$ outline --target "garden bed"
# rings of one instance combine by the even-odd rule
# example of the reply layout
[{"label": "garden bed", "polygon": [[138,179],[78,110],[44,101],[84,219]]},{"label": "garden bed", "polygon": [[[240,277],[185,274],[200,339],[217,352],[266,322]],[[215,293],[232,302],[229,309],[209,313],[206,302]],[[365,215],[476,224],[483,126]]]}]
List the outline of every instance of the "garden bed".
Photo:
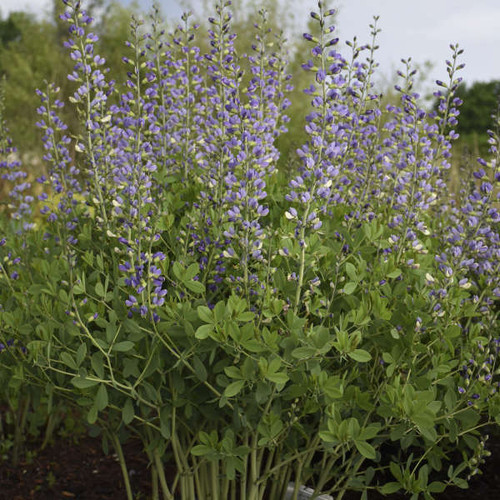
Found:
[{"label": "garden bed", "polygon": [[[115,454],[104,455],[99,438],[83,437],[77,443],[69,440],[59,442],[34,455],[31,459],[22,461],[17,468],[3,462],[0,468],[0,500],[49,500],[69,498],[84,500],[104,500],[125,498],[125,492],[119,464]],[[496,436],[488,442],[488,448],[493,454],[487,459],[482,473],[471,480],[469,489],[450,488],[435,497],[440,500],[484,500],[500,498],[500,436]],[[150,475],[148,464],[139,442],[135,441],[124,446],[131,477],[131,483],[136,499],[149,499],[151,494]],[[368,495],[370,499],[402,500],[407,497],[400,495],[384,496],[376,493]],[[345,500],[359,500],[359,494],[351,493],[345,496]]]},{"label": "garden bed", "polygon": [[[500,272],[500,114],[489,136],[490,152],[456,194],[447,189],[458,110],[462,48],[452,44],[446,81],[437,80],[432,111],[418,95],[410,59],[402,61],[394,102],[388,105],[374,86],[377,17],[371,26],[370,44],[346,41],[348,55],[334,33],[335,12],[319,0],[305,39],[312,59],[304,60],[311,106],[304,122],[305,142],[295,135],[296,159],[282,166],[279,136],[287,131],[292,75],[288,73],[285,42],[264,10],[259,13],[248,55],[238,55],[230,0],[218,0],[204,40],[187,12],[174,32],[167,34],[159,12],[154,9],[145,25],[133,18],[125,57],[129,80],[122,86],[111,78],[99,53],[92,18],[79,0],[65,0],[61,20],[68,22],[72,93],[67,95],[54,83],[37,92],[47,174],[38,178],[18,162],[0,113],[0,178],[11,186],[6,217],[0,217],[0,392],[2,460],[17,465],[0,471],[2,498],[101,498],[171,500],[289,500],[289,485],[294,482],[293,500],[305,484],[319,494],[342,498],[401,492],[410,500],[437,498],[448,484],[466,489],[468,476],[486,454],[487,438],[500,425]],[[498,484],[492,471],[470,489],[483,498],[497,498],[478,484]],[[60,114],[66,100],[80,126],[72,132]],[[99,442],[84,436],[103,436],[116,455],[103,456]],[[75,410],[77,422],[57,420]],[[40,439],[57,444],[41,452]],[[446,493],[456,500],[464,492]],[[20,468],[18,456],[28,457]]]}]

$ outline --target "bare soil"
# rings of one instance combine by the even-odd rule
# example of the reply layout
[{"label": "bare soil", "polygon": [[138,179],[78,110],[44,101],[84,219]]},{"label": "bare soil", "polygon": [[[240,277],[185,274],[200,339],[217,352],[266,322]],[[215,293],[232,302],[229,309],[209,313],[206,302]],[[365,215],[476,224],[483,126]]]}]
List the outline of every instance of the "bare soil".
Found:
[{"label": "bare soil", "polygon": [[[120,467],[116,455],[110,454],[104,455],[99,438],[81,437],[77,443],[59,439],[54,445],[33,454],[29,460],[25,459],[16,468],[5,462],[0,462],[0,500],[52,500],[67,499],[90,500],[121,500],[126,498]],[[488,448],[492,453],[483,467],[483,474],[472,479],[468,490],[450,489],[435,497],[439,500],[500,500],[500,435],[488,441]],[[130,442],[123,447],[130,472],[134,497],[138,500],[147,500],[151,496],[150,473],[147,459],[143,453],[139,442]],[[393,495],[384,497],[377,494],[369,494],[370,499],[404,500],[407,496]],[[352,493],[347,495],[347,500],[358,500],[360,495]]]}]

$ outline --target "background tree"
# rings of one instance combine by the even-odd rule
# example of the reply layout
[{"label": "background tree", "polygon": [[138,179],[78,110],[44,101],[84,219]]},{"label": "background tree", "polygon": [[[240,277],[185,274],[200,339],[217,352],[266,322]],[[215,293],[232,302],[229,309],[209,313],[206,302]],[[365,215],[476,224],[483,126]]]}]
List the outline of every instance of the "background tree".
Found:
[{"label": "background tree", "polygon": [[10,42],[19,38],[21,34],[19,29],[16,25],[12,16],[8,16],[10,17],[4,20],[0,18],[0,44],[3,46],[7,45]]},{"label": "background tree", "polygon": [[[59,83],[63,100],[73,91],[73,85],[65,78],[73,66],[62,43],[67,37],[67,28],[58,18],[65,6],[58,0],[54,0],[48,18],[42,19],[23,13],[13,13],[5,20],[0,20],[0,73],[6,80],[4,89],[6,101],[5,117],[13,140],[19,150],[32,153],[33,158],[40,156],[41,150],[40,134],[33,125],[38,119],[36,109],[40,102],[34,90],[44,87],[46,81],[55,81]],[[293,3],[286,4],[283,0],[234,0],[232,11],[234,15],[233,29],[237,34],[236,47],[238,54],[248,54],[252,52],[254,25],[258,20],[258,10],[263,7],[268,11],[269,27],[278,36],[283,30],[290,62],[289,67],[294,89],[289,96],[293,106],[287,112],[291,119],[288,125],[290,134],[280,136],[278,146],[281,152],[281,165],[286,167],[294,156],[297,145],[305,140],[303,120],[307,112],[308,100],[302,91],[313,83],[313,77],[300,66],[310,58],[310,48],[302,37],[296,35],[298,22],[294,15]],[[87,8],[96,19],[95,30],[100,38],[96,48],[105,59],[115,79],[122,82],[126,77],[126,69],[121,60],[122,47],[129,36],[131,14],[147,19],[147,12],[141,13],[137,3],[126,7],[117,1],[103,0],[93,0],[88,3]],[[196,21],[204,26],[211,9],[210,2],[188,1],[184,3],[185,9],[194,11]],[[198,43],[203,53],[210,51],[205,30],[202,26]],[[62,117],[69,125],[70,132],[75,132],[77,125],[72,114],[63,110]],[[167,31],[172,31],[178,20],[167,18]],[[311,23],[305,30],[314,35],[315,23]],[[243,58],[242,67],[246,66]]]},{"label": "background tree", "polygon": [[496,80],[488,82],[475,82],[470,85],[462,84],[457,91],[457,95],[462,99],[463,103],[460,109],[460,115],[457,130],[461,137],[461,146],[469,150],[472,155],[477,156],[483,156],[487,154],[488,148],[487,136],[485,132],[493,127],[493,122],[492,115],[498,111],[500,95],[500,81]]},{"label": "background tree", "polygon": [[[38,119],[36,110],[39,105],[39,99],[35,92],[37,88],[44,89],[47,82],[56,81],[61,87],[61,98],[67,102],[67,98],[74,90],[74,86],[67,78],[67,74],[72,71],[73,63],[62,43],[68,38],[67,27],[59,18],[64,6],[59,0],[54,0],[49,18],[39,19],[32,15],[20,12],[12,12],[7,19],[0,19],[0,76],[4,76],[5,110],[5,117],[13,142],[21,152],[29,152],[32,158],[40,157],[41,149],[40,133],[34,124]],[[115,79],[122,80],[126,77],[126,71],[121,60],[120,51],[129,35],[130,16],[138,11],[135,7],[126,8],[116,1],[94,0],[88,3],[88,9],[96,18],[95,30],[100,37],[97,49],[101,55],[105,57]],[[74,133],[78,125],[71,110],[62,110],[61,117],[68,124],[70,133]]]},{"label": "background tree", "polygon": [[[283,0],[232,0],[232,6],[231,10],[233,14],[232,29],[238,35],[235,42],[236,52],[241,55],[252,53],[254,25],[258,20],[258,10],[265,9],[268,13],[269,27],[276,36],[282,33],[286,41],[285,46],[289,62],[288,71],[292,76],[290,82],[294,89],[287,95],[292,103],[286,114],[290,117],[290,122],[286,125],[290,133],[281,135],[277,140],[277,145],[281,155],[279,164],[283,168],[287,168],[296,156],[296,148],[306,140],[307,136],[304,130],[304,120],[309,108],[309,100],[303,91],[314,82],[314,77],[311,72],[307,72],[302,69],[302,64],[306,63],[311,57],[311,48],[309,43],[297,34],[305,30],[313,36],[317,35],[317,24],[312,19],[304,26],[303,20],[296,18],[298,0],[289,1]],[[182,3],[186,10],[191,10],[195,15],[196,21],[207,27],[207,18],[212,11],[212,3],[208,0],[186,0]],[[208,42],[206,37],[201,36],[200,45],[203,52],[209,52]],[[244,70],[246,61],[241,61]]]},{"label": "background tree", "polygon": [[15,145],[27,151],[34,151],[39,150],[39,134],[33,125],[37,120],[36,109],[40,103],[34,89],[42,87],[45,81],[59,81],[63,86],[66,82],[65,74],[69,71],[70,66],[58,42],[54,25],[46,20],[38,20],[33,16],[23,13],[12,13],[6,22],[11,27],[11,33],[16,32],[17,36],[0,45],[0,75],[5,76],[5,116]]}]

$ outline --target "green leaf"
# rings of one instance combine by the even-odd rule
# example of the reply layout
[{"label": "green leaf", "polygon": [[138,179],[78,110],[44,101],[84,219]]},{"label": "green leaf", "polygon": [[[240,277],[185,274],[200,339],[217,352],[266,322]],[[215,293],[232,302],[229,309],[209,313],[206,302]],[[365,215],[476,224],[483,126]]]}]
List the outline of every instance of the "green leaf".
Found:
[{"label": "green leaf", "polygon": [[241,342],[241,346],[248,351],[256,353],[261,352],[266,350],[262,343],[257,340],[253,339],[249,339],[251,340],[243,341]]},{"label": "green leaf", "polygon": [[224,396],[228,397],[229,398],[234,396],[238,394],[243,388],[245,384],[245,380],[240,380],[233,382],[227,386],[224,392]]},{"label": "green leaf", "polygon": [[212,448],[206,445],[195,445],[191,450],[191,454],[195,456],[202,456],[207,455],[213,452]]},{"label": "green leaf", "polygon": [[113,344],[112,351],[119,352],[127,352],[131,350],[134,346],[134,342],[128,341],[124,341]]},{"label": "green leaf", "polygon": [[357,283],[353,282],[348,282],[343,288],[344,293],[347,295],[349,295],[353,293],[357,287]]},{"label": "green leaf", "polygon": [[226,307],[224,301],[219,301],[215,306],[213,312],[214,317],[217,323],[223,320],[225,316]]},{"label": "green leaf", "polygon": [[279,299],[274,299],[271,303],[271,308],[272,312],[276,315],[279,315],[281,312],[283,308],[283,301]]},{"label": "green leaf", "polygon": [[72,291],[74,295],[79,295],[85,293],[85,288],[80,284],[75,284],[73,287]]},{"label": "green leaf", "polygon": [[101,282],[98,282],[95,286],[95,292],[98,297],[105,297],[106,293],[103,286]]},{"label": "green leaf", "polygon": [[243,376],[240,369],[238,367],[234,366],[224,367],[224,371],[227,376],[234,379],[243,379]]},{"label": "green leaf", "polygon": [[354,282],[358,282],[359,280],[359,276],[357,272],[356,267],[351,263],[347,263],[346,266],[346,271],[350,279]]},{"label": "green leaf", "polygon": [[384,362],[389,364],[394,362],[394,360],[391,354],[387,352],[385,352],[382,354],[382,358]]},{"label": "green leaf", "polygon": [[110,344],[116,339],[117,333],[118,330],[116,325],[109,322],[106,326],[106,341]]},{"label": "green leaf", "polygon": [[418,476],[417,480],[421,488],[425,490],[427,488],[428,484],[428,480],[429,468],[428,464],[425,464],[419,469]]},{"label": "green leaf", "polygon": [[254,313],[250,311],[246,311],[239,314],[236,319],[239,321],[244,322],[252,321],[255,317],[255,315]]},{"label": "green leaf", "polygon": [[337,442],[337,438],[336,437],[332,432],[328,431],[320,431],[319,434],[320,439],[325,442],[328,443],[333,443]]},{"label": "green leaf", "polygon": [[97,409],[95,406],[92,406],[89,410],[87,414],[87,421],[89,424],[93,424],[96,422],[98,414],[98,410]]},{"label": "green leaf", "polygon": [[367,427],[362,429],[359,436],[359,439],[363,440],[367,440],[372,439],[377,435],[380,429],[380,425],[371,425]]},{"label": "green leaf", "polygon": [[401,482],[403,481],[403,477],[400,466],[394,462],[390,462],[390,470],[392,474],[397,480]]},{"label": "green leaf", "polygon": [[437,438],[437,433],[434,427],[432,426],[423,426],[417,425],[418,428],[421,434],[427,439],[432,442],[435,442]]},{"label": "green leaf", "polygon": [[401,486],[398,482],[391,482],[384,484],[379,490],[383,495],[393,494],[400,490]]},{"label": "green leaf", "polygon": [[80,366],[85,358],[87,354],[87,345],[83,342],[79,347],[76,354],[76,362],[77,366]]},{"label": "green leaf", "polygon": [[366,362],[371,361],[372,357],[370,353],[362,349],[356,349],[353,351],[348,353],[349,357],[358,362]]},{"label": "green leaf", "polygon": [[268,373],[265,378],[272,382],[278,384],[285,384],[289,379],[289,378],[287,374],[283,372],[280,372],[276,373]]},{"label": "green leaf", "polygon": [[170,416],[171,418],[170,409],[164,405],[160,412],[160,431],[163,438],[170,441],[171,435],[171,421]]},{"label": "green leaf", "polygon": [[469,486],[468,483],[465,479],[459,477],[455,477],[452,481],[458,487],[462,489],[468,489]]},{"label": "green leaf", "polygon": [[347,434],[355,440],[357,440],[359,435],[360,430],[360,426],[358,420],[353,417],[343,421],[347,423]]},{"label": "green leaf", "polygon": [[428,486],[428,491],[432,493],[439,493],[443,492],[446,488],[446,485],[442,482],[436,481],[432,481]]},{"label": "green leaf", "polygon": [[98,384],[100,382],[96,380],[91,380],[87,378],[78,377],[74,377],[71,381],[74,386],[80,389],[84,389],[92,387]]},{"label": "green leaf", "polygon": [[198,339],[203,340],[209,337],[210,333],[212,333],[213,329],[213,325],[211,324],[206,324],[201,326],[197,329],[195,333],[195,337]]},{"label": "green leaf", "polygon": [[183,275],[183,270],[184,272],[182,265],[178,262],[177,261],[172,264],[172,270],[175,277],[180,281],[182,281]]},{"label": "green leaf", "polygon": [[104,377],[104,371],[103,356],[101,352],[97,352],[92,355],[91,360],[91,365],[94,371],[99,378],[103,379]]},{"label": "green leaf", "polygon": [[95,405],[98,410],[101,411],[108,406],[109,400],[106,386],[104,384],[100,384],[100,385],[97,392],[95,400]]},{"label": "green leaf", "polygon": [[199,272],[199,265],[196,263],[194,263],[189,266],[185,272],[183,277],[183,281],[187,282],[192,280]]},{"label": "green leaf", "polygon": [[238,343],[240,342],[241,338],[241,334],[240,329],[237,324],[233,321],[229,321],[227,322],[226,323],[226,330],[230,337]]},{"label": "green leaf", "polygon": [[450,411],[454,410],[457,400],[456,393],[455,395],[455,390],[449,388],[447,392],[444,397],[444,402],[448,411]]},{"label": "green leaf", "polygon": [[74,359],[69,353],[65,352],[64,351],[61,355],[61,361],[70,368],[76,371],[78,367]]},{"label": "green leaf", "polygon": [[68,302],[68,296],[67,292],[63,289],[60,289],[59,292],[59,298],[61,303],[63,304],[67,304]]},{"label": "green leaf", "polygon": [[280,369],[281,365],[281,359],[277,357],[276,357],[269,362],[267,369],[268,373],[274,373],[278,371]]},{"label": "green leaf", "polygon": [[204,306],[198,306],[197,311],[199,319],[205,323],[213,323],[214,321],[213,314],[211,310],[208,307]]},{"label": "green leaf", "polygon": [[323,391],[329,398],[333,399],[337,399],[342,397],[343,393],[342,381],[337,377],[329,377],[321,386]]},{"label": "green leaf", "polygon": [[389,278],[394,279],[400,276],[402,273],[401,269],[396,269],[387,274],[388,279]]},{"label": "green leaf", "polygon": [[366,458],[373,460],[376,458],[376,452],[372,445],[371,445],[365,441],[361,441],[355,440],[354,442],[356,447],[361,454],[362,455]]},{"label": "green leaf", "polygon": [[473,427],[477,424],[480,419],[479,414],[475,410],[471,408],[467,408],[467,409],[459,413],[457,413],[456,418],[460,420],[464,428],[465,429],[469,429]]},{"label": "green leaf", "polygon": [[205,382],[207,379],[207,371],[204,365],[201,361],[197,355],[193,359],[193,366],[196,375],[201,382]]},{"label": "green leaf", "polygon": [[188,281],[184,283],[186,287],[187,288],[194,293],[199,294],[203,294],[205,291],[205,287],[201,282],[197,281]]},{"label": "green leaf", "polygon": [[435,414],[431,411],[426,407],[422,407],[421,405],[414,405],[413,411],[411,415],[412,420],[420,427],[434,427]]},{"label": "green leaf", "polygon": [[135,413],[132,400],[128,399],[127,399],[122,410],[122,419],[124,423],[126,425],[130,423],[134,419]]},{"label": "green leaf", "polygon": [[397,340],[401,337],[400,336],[396,328],[392,328],[390,331],[392,338],[395,338],[393,339]]},{"label": "green leaf", "polygon": [[451,325],[446,329],[445,333],[445,337],[450,339],[458,337],[461,335],[462,330],[461,326],[457,325]]},{"label": "green leaf", "polygon": [[313,347],[301,347],[294,349],[292,352],[292,356],[295,358],[300,359],[304,359],[309,358],[315,355],[317,351],[317,349]]}]

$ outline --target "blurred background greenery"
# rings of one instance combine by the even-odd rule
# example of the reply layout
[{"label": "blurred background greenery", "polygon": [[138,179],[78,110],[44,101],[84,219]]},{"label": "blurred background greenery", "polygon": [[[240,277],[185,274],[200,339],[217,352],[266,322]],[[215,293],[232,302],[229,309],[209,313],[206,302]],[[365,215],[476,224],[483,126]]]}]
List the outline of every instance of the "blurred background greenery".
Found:
[{"label": "blurred background greenery", "polygon": [[[67,26],[58,19],[63,6],[59,0],[53,0],[51,15],[43,19],[23,12],[12,12],[0,20],[0,75],[4,89],[5,101],[4,117],[14,144],[22,154],[21,158],[35,176],[43,170],[41,136],[35,124],[38,119],[36,110],[40,103],[34,89],[43,88],[49,82],[55,82],[61,86],[63,99],[70,95],[72,86],[65,77],[73,65],[62,42],[67,38]],[[492,124],[491,114],[497,111],[500,92],[500,80],[460,85],[459,94],[463,101],[458,131],[461,137],[454,146],[455,152],[453,169],[456,186],[458,173],[466,171],[478,156],[487,156],[488,148],[486,131]],[[87,6],[96,19],[95,30],[100,38],[98,45],[99,53],[106,58],[111,75],[119,82],[127,76],[121,59],[125,51],[124,42],[128,37],[130,16],[146,17],[148,13],[142,13],[137,4],[124,5],[115,0],[89,0]],[[304,118],[309,110],[309,100],[302,90],[311,84],[311,74],[302,70],[300,65],[308,59],[309,44],[298,35],[288,42],[289,65],[294,91],[289,95],[293,105],[288,112],[290,116],[289,133],[280,138],[281,165],[286,166],[293,162],[295,149],[305,138],[303,128]],[[234,0],[234,31],[239,34],[251,34],[257,11],[254,0]],[[272,28],[278,33],[282,28],[288,33],[294,32],[293,15],[280,12],[279,0],[268,0],[266,4]],[[381,76],[376,81],[378,89],[384,96],[384,103],[396,102],[397,94],[393,90],[394,80]],[[424,89],[430,88],[426,79],[430,71],[430,65],[420,65],[417,85]],[[238,36],[237,49],[240,54],[251,52],[251,36]],[[73,132],[77,124],[71,109],[66,109],[62,117]],[[197,21],[203,23],[210,12],[209,1],[204,8],[196,10]],[[199,42],[203,50],[208,50],[208,44],[202,28]],[[168,20],[166,28],[169,32],[175,28],[175,22]],[[0,197],[5,194],[7,187],[0,184]],[[362,34],[361,39],[369,40],[369,32]],[[429,109],[433,106],[432,99],[427,99]]]}]

